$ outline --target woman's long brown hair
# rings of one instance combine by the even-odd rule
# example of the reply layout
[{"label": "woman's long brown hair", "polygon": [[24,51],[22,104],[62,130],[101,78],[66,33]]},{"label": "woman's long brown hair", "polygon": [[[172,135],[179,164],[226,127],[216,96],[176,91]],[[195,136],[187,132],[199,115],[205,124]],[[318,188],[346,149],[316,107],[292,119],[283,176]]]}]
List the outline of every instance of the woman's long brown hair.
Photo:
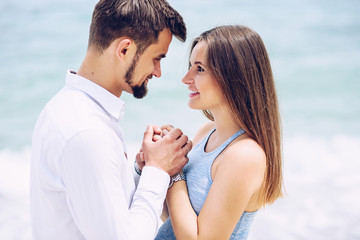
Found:
[{"label": "woman's long brown hair", "polygon": [[[239,125],[261,146],[265,153],[267,162],[262,191],[260,195],[260,202],[264,205],[268,203],[272,203],[278,198],[282,196],[283,181],[282,176],[281,135],[281,128],[279,111],[276,91],[270,63],[266,49],[260,36],[253,30],[244,26],[237,25],[233,26],[220,26],[205,32],[195,39],[192,45],[191,52],[199,41],[204,41],[208,44],[207,55],[207,63],[211,71],[218,83]],[[213,121],[213,117],[210,111],[204,110],[204,115]]]}]

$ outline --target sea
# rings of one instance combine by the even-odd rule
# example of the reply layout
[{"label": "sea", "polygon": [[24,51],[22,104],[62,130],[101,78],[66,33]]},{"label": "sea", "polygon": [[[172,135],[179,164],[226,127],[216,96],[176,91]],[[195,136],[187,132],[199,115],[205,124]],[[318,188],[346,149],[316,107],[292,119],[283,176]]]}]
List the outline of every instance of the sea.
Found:
[{"label": "sea", "polygon": [[[181,81],[187,70],[190,42],[204,31],[219,25],[238,24],[249,26],[260,34],[267,48],[271,62],[279,100],[282,121],[283,149],[284,197],[258,212],[250,232],[249,240],[351,240],[360,239],[360,0],[354,0],[188,0],[169,0],[170,4],[183,16],[188,28],[188,39],[184,44],[174,38],[166,58],[162,62],[162,78],[153,78],[149,83],[149,95],[141,100],[134,99],[130,94],[124,93],[121,97],[126,103],[126,116],[120,123],[124,129],[129,156],[133,158],[140,147],[143,134],[147,124],[171,124],[180,128],[191,138],[199,127],[207,121],[201,112],[187,108],[188,90]],[[35,122],[42,108],[64,84],[66,71],[78,69],[86,53],[90,20],[96,0],[0,0],[0,240],[31,240],[29,198],[29,170],[31,150],[31,138]]]}]

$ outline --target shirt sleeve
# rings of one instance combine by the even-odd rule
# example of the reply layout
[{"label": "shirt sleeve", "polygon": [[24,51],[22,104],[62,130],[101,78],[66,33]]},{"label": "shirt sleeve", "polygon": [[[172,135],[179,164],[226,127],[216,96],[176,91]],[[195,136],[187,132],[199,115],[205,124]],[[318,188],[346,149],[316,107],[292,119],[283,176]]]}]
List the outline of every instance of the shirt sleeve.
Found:
[{"label": "shirt sleeve", "polygon": [[64,149],[61,160],[61,170],[66,192],[68,206],[73,218],[73,220],[85,239],[105,239],[138,240],[154,239],[159,225],[159,220],[169,181],[169,175],[162,170],[152,167],[144,167],[137,189],[131,199],[132,192],[135,187],[133,175],[124,156],[122,145],[112,139],[108,133],[92,130],[88,130],[80,133],[70,139]]}]

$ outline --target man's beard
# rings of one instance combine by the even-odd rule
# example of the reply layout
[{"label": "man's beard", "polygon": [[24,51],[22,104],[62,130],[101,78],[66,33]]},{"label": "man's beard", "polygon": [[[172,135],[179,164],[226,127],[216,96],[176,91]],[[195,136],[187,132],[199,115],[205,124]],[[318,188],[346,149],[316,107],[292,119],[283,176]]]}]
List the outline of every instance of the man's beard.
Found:
[{"label": "man's beard", "polygon": [[[133,96],[138,99],[140,99],[146,96],[148,91],[146,84],[147,83],[146,79],[141,85],[132,85],[132,80],[134,73],[138,60],[138,57],[140,56],[135,56],[133,61],[131,65],[127,71],[125,75],[126,83],[132,88]],[[153,76],[149,75],[147,79],[149,79]]]}]

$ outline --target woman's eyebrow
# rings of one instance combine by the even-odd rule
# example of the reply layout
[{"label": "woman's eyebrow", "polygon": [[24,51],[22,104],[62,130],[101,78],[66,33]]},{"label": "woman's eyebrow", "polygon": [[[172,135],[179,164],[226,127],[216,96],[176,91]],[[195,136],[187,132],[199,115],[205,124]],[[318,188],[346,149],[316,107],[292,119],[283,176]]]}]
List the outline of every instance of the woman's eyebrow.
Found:
[{"label": "woman's eyebrow", "polygon": [[[194,65],[200,65],[207,66],[204,64],[200,61],[196,61],[195,60]],[[192,65],[190,61],[189,64],[191,67],[193,64]]]}]

